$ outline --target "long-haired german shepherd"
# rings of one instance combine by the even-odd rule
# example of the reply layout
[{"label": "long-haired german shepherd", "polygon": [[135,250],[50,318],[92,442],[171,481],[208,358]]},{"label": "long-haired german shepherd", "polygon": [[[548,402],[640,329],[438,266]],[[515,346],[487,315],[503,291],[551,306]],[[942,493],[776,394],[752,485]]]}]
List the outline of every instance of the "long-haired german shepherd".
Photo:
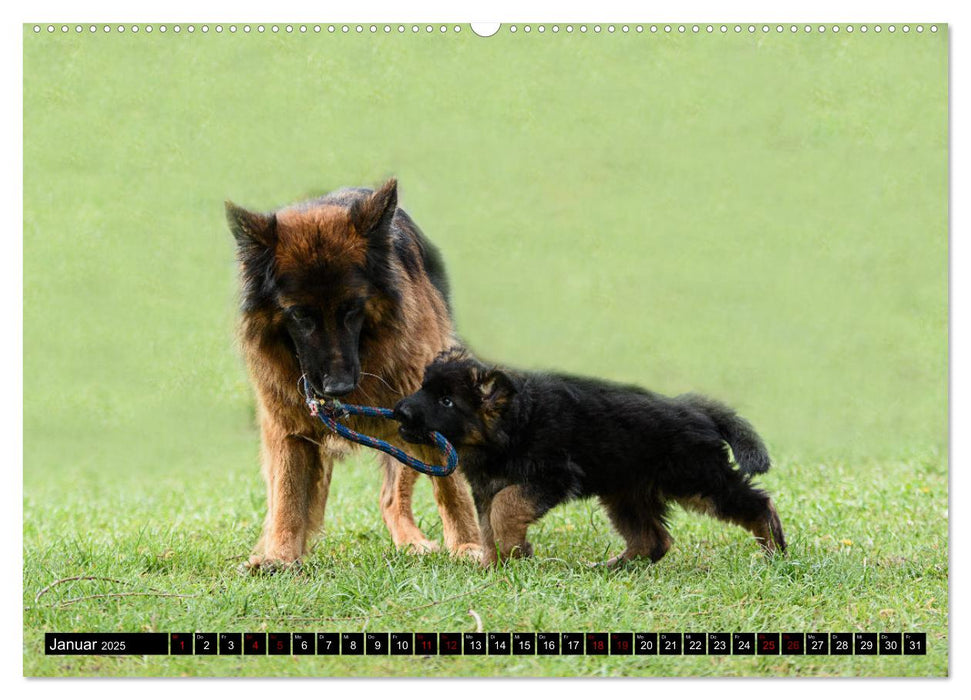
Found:
[{"label": "long-haired german shepherd", "polygon": [[[748,422],[717,401],[693,394],[670,398],[636,387],[558,374],[517,372],[483,364],[461,350],[449,350],[427,368],[421,390],[397,403],[395,414],[401,434],[408,442],[425,443],[431,430],[441,432],[458,450],[461,469],[470,483],[478,514],[485,566],[512,556],[529,556],[533,550],[526,538],[527,528],[554,506],[572,499],[598,496],[627,545],[625,552],[607,562],[608,566],[643,555],[657,562],[671,546],[666,521],[669,500],[749,529],[767,552],[786,549],[781,522],[768,494],[750,485],[751,475],[767,471],[771,462],[761,439]],[[732,465],[725,445],[730,446],[737,468]]]},{"label": "long-haired german shepherd", "polygon": [[[255,213],[226,202],[227,219],[238,246],[242,291],[240,339],[257,397],[262,440],[262,469],[267,488],[268,509],[261,536],[248,567],[270,569],[295,563],[307,552],[309,536],[322,525],[334,459],[351,447],[309,415],[299,384],[302,375],[319,396],[339,397],[348,402],[388,407],[420,385],[423,369],[438,353],[455,344],[448,299],[448,285],[441,257],[408,215],[397,207],[397,183],[393,178],[377,190],[349,188],[269,213]],[[395,546],[423,552],[437,548],[414,524],[411,497],[417,473],[383,454],[384,479],[380,499],[382,514]],[[472,502],[463,481],[455,476],[432,479],[446,546],[452,553],[478,553],[478,535]],[[364,418],[347,419],[351,428],[401,444],[393,422]],[[441,458],[432,447],[415,453],[427,462]]]}]

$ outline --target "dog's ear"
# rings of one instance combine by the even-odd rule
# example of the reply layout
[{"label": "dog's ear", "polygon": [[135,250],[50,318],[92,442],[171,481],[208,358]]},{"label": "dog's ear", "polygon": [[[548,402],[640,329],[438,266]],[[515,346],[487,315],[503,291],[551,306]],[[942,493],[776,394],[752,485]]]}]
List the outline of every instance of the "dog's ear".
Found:
[{"label": "dog's ear", "polygon": [[354,229],[367,240],[367,252],[366,273],[370,281],[379,289],[392,298],[399,299],[395,279],[394,259],[391,222],[397,208],[397,181],[392,178],[376,191],[364,198],[356,201],[351,207],[350,216]]},{"label": "dog's ear", "polygon": [[227,221],[241,251],[249,250],[255,247],[264,248],[273,247],[276,241],[276,217],[274,213],[267,214],[251,212],[238,206],[227,200],[225,204]]},{"label": "dog's ear", "polygon": [[391,221],[397,208],[397,182],[396,178],[391,178],[380,188],[364,199],[355,202],[351,210],[351,219],[360,234],[370,237],[373,233],[389,231]]},{"label": "dog's ear", "polygon": [[439,352],[434,359],[432,364],[445,364],[451,362],[458,362],[471,359],[470,355],[467,349],[460,346],[456,345]]},{"label": "dog's ear", "polygon": [[484,403],[495,405],[501,405],[508,401],[518,390],[517,384],[511,375],[498,368],[492,368],[478,374],[476,378],[476,388]]}]

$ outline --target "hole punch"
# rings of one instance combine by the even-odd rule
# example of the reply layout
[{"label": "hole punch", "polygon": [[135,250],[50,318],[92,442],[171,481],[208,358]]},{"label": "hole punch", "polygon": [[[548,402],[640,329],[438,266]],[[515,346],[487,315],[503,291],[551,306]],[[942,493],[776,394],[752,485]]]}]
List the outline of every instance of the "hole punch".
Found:
[{"label": "hole punch", "polygon": [[471,23],[470,25],[471,29],[477,36],[485,38],[493,36],[501,29],[501,23]]}]

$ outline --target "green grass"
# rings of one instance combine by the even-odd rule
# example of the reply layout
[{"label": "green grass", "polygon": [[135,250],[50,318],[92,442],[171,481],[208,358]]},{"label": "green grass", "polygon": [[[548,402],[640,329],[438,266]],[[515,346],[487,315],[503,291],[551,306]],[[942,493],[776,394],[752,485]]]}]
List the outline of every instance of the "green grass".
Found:
[{"label": "green grass", "polygon": [[[948,674],[947,288],[947,35],[593,36],[431,36],[35,35],[27,28],[24,41],[24,670],[27,675],[944,675]],[[612,572],[587,567],[623,546],[592,502],[556,509],[534,530],[535,558],[488,573],[441,555],[415,557],[394,553],[378,512],[379,473],[368,454],[337,467],[323,537],[299,573],[244,577],[234,567],[256,540],[264,510],[252,397],[233,337],[236,273],[221,201],[265,209],[340,185],[373,183],[398,175],[402,204],[442,249],[451,274],[458,329],[483,356],[527,367],[549,367],[640,383],[662,392],[703,391],[733,404],[764,433],[776,463],[762,483],[774,494],[791,543],[789,558],[766,561],[743,531],[680,511],[673,522],[675,545],[663,561]],[[471,607],[491,631],[927,631],[927,657],[629,658],[47,658],[40,653],[44,631],[472,630]],[[440,539],[441,527],[426,481],[420,482],[415,512],[425,532]],[[34,596],[55,579],[88,575],[121,581],[75,581]],[[100,594],[155,591],[194,597],[85,597]]]}]

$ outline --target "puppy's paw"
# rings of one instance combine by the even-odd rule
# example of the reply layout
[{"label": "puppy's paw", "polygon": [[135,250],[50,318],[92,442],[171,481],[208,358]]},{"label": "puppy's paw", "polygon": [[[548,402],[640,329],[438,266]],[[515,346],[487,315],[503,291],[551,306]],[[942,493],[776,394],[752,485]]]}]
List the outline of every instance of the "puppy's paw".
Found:
[{"label": "puppy's paw", "polygon": [[602,562],[597,562],[589,564],[590,567],[597,568],[603,568],[614,569],[622,567],[628,564],[631,560],[631,558],[624,554],[620,554],[609,559],[609,560]]},{"label": "puppy's paw", "polygon": [[522,543],[515,545],[507,552],[501,553],[501,558],[505,560],[514,559],[529,558],[533,556],[533,547],[531,543],[527,541],[523,541]]},{"label": "puppy's paw", "polygon": [[532,557],[533,553],[533,548],[531,543],[525,541],[514,546],[507,551],[487,550],[483,550],[482,554],[481,563],[483,567],[488,567],[502,565],[512,559],[519,559]]},{"label": "puppy's paw", "polygon": [[479,563],[482,568],[489,568],[497,566],[502,563],[498,555],[497,549],[494,547],[482,547]]}]

